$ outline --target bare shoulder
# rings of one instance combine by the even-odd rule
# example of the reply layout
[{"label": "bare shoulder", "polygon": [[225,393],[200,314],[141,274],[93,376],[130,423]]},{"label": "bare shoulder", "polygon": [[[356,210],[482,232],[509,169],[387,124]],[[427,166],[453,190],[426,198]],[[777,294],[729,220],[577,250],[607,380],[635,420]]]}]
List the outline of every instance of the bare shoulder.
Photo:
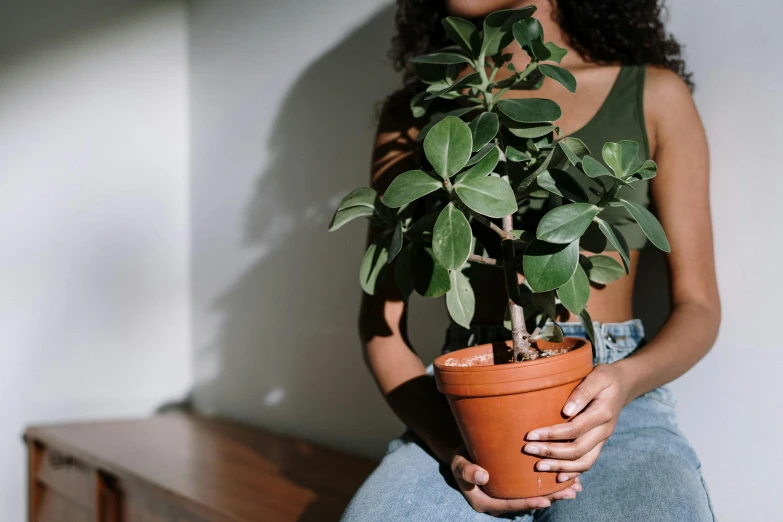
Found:
[{"label": "bare shoulder", "polygon": [[644,93],[644,114],[650,136],[651,148],[654,152],[661,145],[682,132],[697,133],[703,134],[702,125],[688,85],[674,72],[669,69],[657,66],[649,66],[647,70]]}]

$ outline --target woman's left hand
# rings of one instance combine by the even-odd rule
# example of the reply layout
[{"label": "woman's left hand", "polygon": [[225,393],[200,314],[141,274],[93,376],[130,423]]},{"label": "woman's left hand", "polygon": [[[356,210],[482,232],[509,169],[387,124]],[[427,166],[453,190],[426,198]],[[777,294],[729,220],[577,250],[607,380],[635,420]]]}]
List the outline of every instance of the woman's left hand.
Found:
[{"label": "woman's left hand", "polygon": [[592,371],[573,391],[563,409],[564,416],[572,417],[568,422],[547,427],[538,428],[528,433],[526,438],[529,442],[523,448],[524,453],[544,457],[535,465],[538,471],[558,471],[558,482],[566,481],[590,469],[597,458],[605,442],[613,432],[621,409],[630,401],[630,383],[618,364],[602,364],[596,366]]}]

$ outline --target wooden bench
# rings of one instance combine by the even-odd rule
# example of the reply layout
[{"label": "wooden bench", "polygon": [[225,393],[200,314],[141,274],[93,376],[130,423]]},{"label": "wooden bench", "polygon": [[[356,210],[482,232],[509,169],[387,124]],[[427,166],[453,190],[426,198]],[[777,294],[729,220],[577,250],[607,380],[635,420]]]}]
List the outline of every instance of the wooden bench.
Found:
[{"label": "wooden bench", "polygon": [[296,439],[234,422],[178,413],[169,413],[139,420],[75,424],[28,428],[24,436],[28,449],[29,522],[205,522],[320,521],[337,520],[352,495],[378,462],[347,455]]}]

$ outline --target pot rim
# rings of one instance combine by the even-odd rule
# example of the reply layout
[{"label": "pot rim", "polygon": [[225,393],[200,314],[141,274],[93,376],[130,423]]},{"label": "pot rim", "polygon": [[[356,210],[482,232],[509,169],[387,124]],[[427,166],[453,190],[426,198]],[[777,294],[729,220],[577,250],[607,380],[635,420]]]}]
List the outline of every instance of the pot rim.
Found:
[{"label": "pot rim", "polygon": [[[579,357],[580,351],[588,348],[592,351],[592,345],[589,340],[577,337],[565,337],[563,342],[559,343],[550,343],[557,345],[564,344],[569,341],[581,343],[563,354],[533,360],[499,364],[468,366],[445,365],[444,363],[449,357],[453,357],[455,353],[460,352],[464,355],[469,351],[481,352],[486,350],[486,347],[491,346],[498,343],[488,343],[476,346],[463,348],[441,355],[434,360],[433,365],[439,372],[452,373],[506,371],[524,367],[528,368],[550,364],[561,364],[571,358]],[[508,345],[512,341],[504,341]]]}]

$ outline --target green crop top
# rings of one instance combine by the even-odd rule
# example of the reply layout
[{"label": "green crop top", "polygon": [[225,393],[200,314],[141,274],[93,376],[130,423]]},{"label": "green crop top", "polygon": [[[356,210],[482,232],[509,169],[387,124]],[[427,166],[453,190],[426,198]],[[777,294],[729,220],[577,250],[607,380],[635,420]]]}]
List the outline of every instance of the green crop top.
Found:
[{"label": "green crop top", "polygon": [[[604,143],[611,141],[629,140],[636,141],[639,145],[639,154],[642,160],[650,159],[650,151],[643,110],[643,96],[645,80],[646,66],[622,66],[615,83],[605,101],[593,118],[581,128],[569,136],[582,140],[586,144],[594,158],[602,162],[601,151]],[[648,240],[641,229],[632,219],[624,207],[606,207],[599,216],[615,225],[624,236],[631,250],[642,249]],[[646,208],[650,205],[649,192],[649,179],[634,183],[634,188],[622,187],[619,192],[620,197],[638,203]],[[609,243],[606,250],[615,250]]]}]

